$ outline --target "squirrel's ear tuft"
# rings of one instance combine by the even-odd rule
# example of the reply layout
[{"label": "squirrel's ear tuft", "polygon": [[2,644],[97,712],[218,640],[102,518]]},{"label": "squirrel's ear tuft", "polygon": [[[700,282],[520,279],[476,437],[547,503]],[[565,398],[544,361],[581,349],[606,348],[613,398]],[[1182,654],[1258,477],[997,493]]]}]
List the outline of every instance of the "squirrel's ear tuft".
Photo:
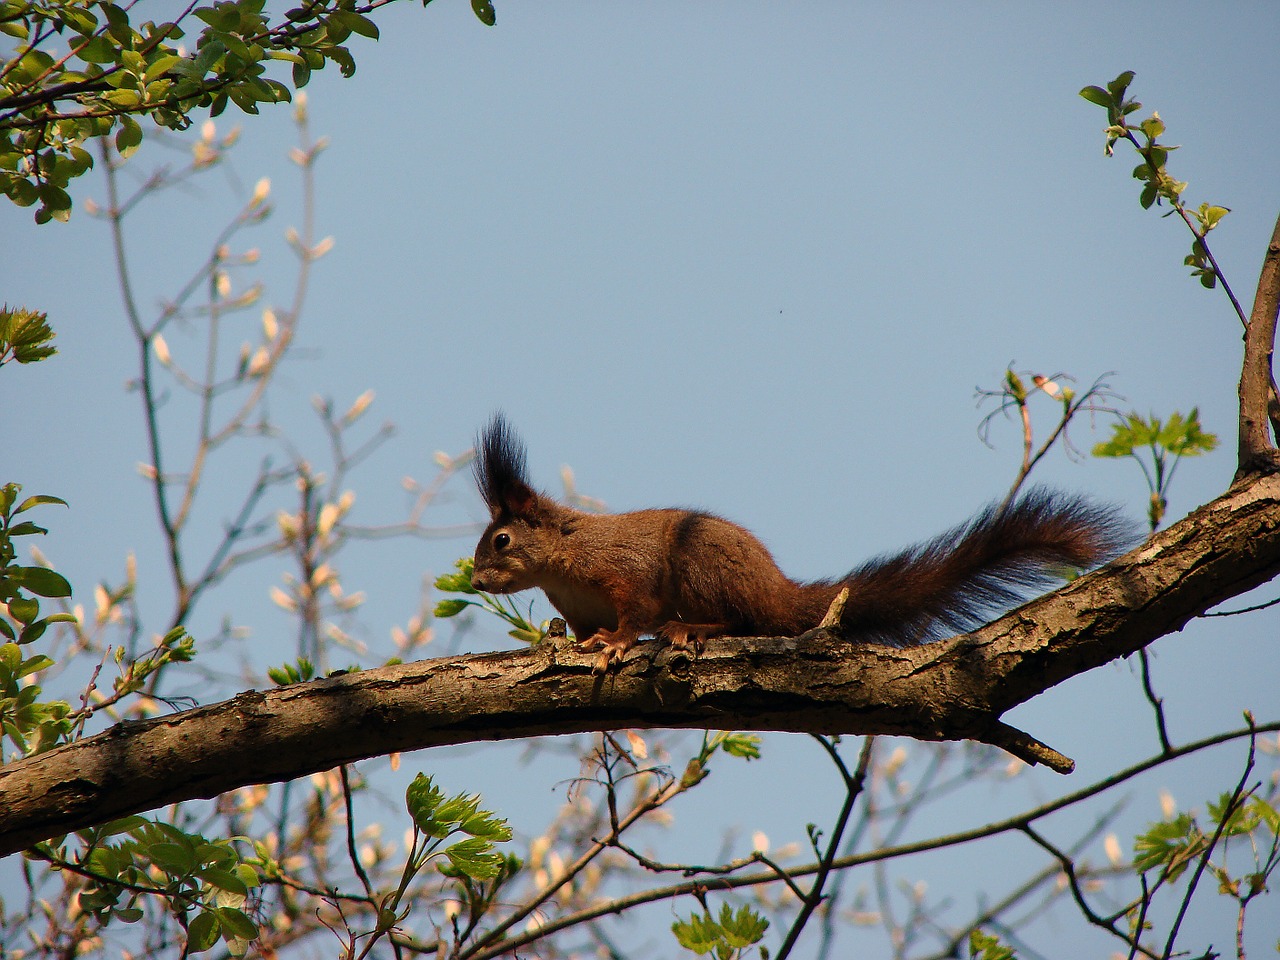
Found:
[{"label": "squirrel's ear tuft", "polygon": [[480,493],[494,518],[503,513],[519,515],[530,512],[537,498],[527,478],[525,446],[501,412],[497,412],[476,438],[476,458],[473,465],[474,474]]}]

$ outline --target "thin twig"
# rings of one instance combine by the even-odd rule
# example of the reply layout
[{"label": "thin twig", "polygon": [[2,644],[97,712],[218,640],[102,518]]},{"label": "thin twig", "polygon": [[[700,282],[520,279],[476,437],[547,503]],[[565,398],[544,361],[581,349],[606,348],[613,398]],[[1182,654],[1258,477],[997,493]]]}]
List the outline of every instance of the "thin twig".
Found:
[{"label": "thin twig", "polygon": [[864,742],[856,772],[851,775],[833,745],[826,737],[814,737],[827,753],[838,770],[845,787],[845,798],[832,830],[832,834],[809,893],[803,898],[800,913],[793,922],[784,941],[777,954],[777,960],[785,960],[791,953],[803,929],[823,898],[823,890],[837,855],[853,806],[863,790],[872,755],[874,737],[867,737]]}]

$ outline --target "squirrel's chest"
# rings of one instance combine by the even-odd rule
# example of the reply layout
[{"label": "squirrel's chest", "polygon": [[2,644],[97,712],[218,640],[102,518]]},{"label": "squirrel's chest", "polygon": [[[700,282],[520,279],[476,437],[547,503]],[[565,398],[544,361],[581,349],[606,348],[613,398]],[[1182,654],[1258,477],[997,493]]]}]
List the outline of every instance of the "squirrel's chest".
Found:
[{"label": "squirrel's chest", "polygon": [[555,580],[541,585],[549,600],[577,633],[588,633],[600,628],[616,629],[618,625],[617,609],[603,590],[586,584]]}]

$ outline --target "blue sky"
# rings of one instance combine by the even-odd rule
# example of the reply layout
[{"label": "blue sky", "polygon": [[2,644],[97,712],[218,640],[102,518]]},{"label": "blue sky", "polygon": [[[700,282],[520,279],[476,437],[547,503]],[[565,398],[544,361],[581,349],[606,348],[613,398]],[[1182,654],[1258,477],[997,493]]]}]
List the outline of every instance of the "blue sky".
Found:
[{"label": "blue sky", "polygon": [[[309,398],[323,392],[342,407],[371,386],[378,395],[369,419],[395,421],[398,435],[356,476],[357,519],[372,524],[399,516],[401,476],[431,477],[433,451],[461,452],[492,410],[503,408],[528,440],[533,477],[555,491],[562,464],[574,467],[579,488],[618,509],[678,504],[716,510],[754,529],[796,577],[826,576],[955,524],[1008,487],[1020,454],[1016,426],[997,421],[990,449],[978,440],[974,387],[995,385],[1006,366],[1089,381],[1107,372],[1125,407],[1162,414],[1197,406],[1223,448],[1180,467],[1170,512],[1176,517],[1223,490],[1232,476],[1239,325],[1220,293],[1203,291],[1182,265],[1190,240],[1179,223],[1139,209],[1131,156],[1103,159],[1103,114],[1075,93],[1132,68],[1135,95],[1167,121],[1174,173],[1190,183],[1187,197],[1233,208],[1213,239],[1215,252],[1247,305],[1279,202],[1275,100],[1280,12],[1273,4],[542,4],[498,3],[498,27],[484,29],[462,1],[386,8],[378,44],[353,38],[357,76],[318,73],[308,91],[313,131],[332,140],[318,167],[317,231],[336,243],[316,268],[294,356],[272,396],[272,412],[320,454]],[[45,549],[77,585],[117,576],[127,550],[137,550],[143,577],[160,574],[159,543],[135,466],[145,455],[135,397],[123,389],[134,368],[113,277],[106,227],[78,209],[70,225],[33,226],[29,211],[0,207],[2,298],[49,311],[62,353],[54,362],[0,377],[0,404],[39,416],[39,426],[4,458],[6,476],[70,500]],[[244,128],[228,169],[139,214],[130,241],[144,304],[168,295],[259,177],[271,177],[275,217],[236,242],[262,248],[266,302],[287,303],[294,275],[282,231],[299,216],[288,107],[253,118],[223,115],[217,129]],[[1236,723],[1245,707],[1273,720],[1275,613],[1193,626],[1156,644],[1156,676],[1180,738]],[[1010,718],[1081,762],[1073,787],[1155,748],[1149,715],[1131,666],[1120,663],[1062,685]],[[370,594],[362,622],[371,662],[389,655],[388,629],[414,611],[421,580],[473,548],[466,538],[363,547],[348,564],[343,583]],[[259,669],[292,656],[292,635],[265,595],[280,571],[266,568],[229,581],[194,624],[210,631],[229,612],[257,641],[240,653]],[[782,841],[829,815],[833,794],[790,795],[782,759],[776,794],[763,809],[734,800],[681,813],[684,828],[763,824]],[[1114,500],[1140,518],[1146,490],[1134,465],[1057,457],[1038,471],[1040,480]],[[1159,815],[1153,792],[1168,779],[1180,803],[1195,804],[1234,781],[1234,753],[1144,783],[1130,827]],[[420,761],[457,764],[458,788],[481,789],[501,812],[534,819],[558,773],[513,794],[481,758]],[[435,516],[441,525],[481,519],[479,498],[461,481]],[[181,155],[150,138],[130,169],[179,162]],[[213,483],[204,521],[213,532],[235,495]],[[467,650],[504,644],[500,631],[481,625],[466,637]],[[142,603],[158,619],[171,603],[158,579]],[[1035,770],[1031,793],[1051,796],[1067,782]],[[1075,433],[1082,450],[1106,436],[1106,418]],[[170,348],[190,355],[199,339],[174,330]],[[76,196],[103,198],[101,179],[88,175]]]}]

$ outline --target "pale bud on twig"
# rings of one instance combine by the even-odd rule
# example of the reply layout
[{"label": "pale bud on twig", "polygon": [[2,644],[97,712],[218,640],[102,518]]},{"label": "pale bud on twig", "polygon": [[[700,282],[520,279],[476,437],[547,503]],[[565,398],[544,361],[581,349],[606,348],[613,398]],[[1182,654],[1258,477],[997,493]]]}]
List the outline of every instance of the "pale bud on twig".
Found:
[{"label": "pale bud on twig", "polygon": [[138,462],[137,469],[141,476],[149,480],[155,480],[158,476],[156,469],[153,465]]},{"label": "pale bud on twig", "polygon": [[1114,865],[1118,865],[1122,862],[1123,856],[1119,841],[1114,833],[1109,833],[1104,840],[1104,850],[1109,861]]},{"label": "pale bud on twig", "polygon": [[327,537],[330,533],[339,517],[339,509],[337,504],[331,503],[327,503],[321,508],[317,524],[317,528],[318,532],[321,537]]},{"label": "pale bud on twig", "polygon": [[346,490],[339,498],[337,504],[341,515],[345,516],[353,506],[356,496],[353,490]]},{"label": "pale bud on twig", "polygon": [[367,598],[364,591],[358,591],[335,602],[338,609],[344,612],[348,612],[357,608],[363,604]]},{"label": "pale bud on twig", "polygon": [[96,610],[95,615],[95,623],[100,624],[105,623],[110,613],[111,603],[108,592],[100,583],[94,587],[94,597]]},{"label": "pale bud on twig", "polygon": [[211,143],[214,139],[216,135],[216,124],[212,119],[208,119],[202,124],[201,133],[201,139],[207,143]]},{"label": "pale bud on twig", "polygon": [[1162,814],[1165,819],[1172,819],[1176,811],[1176,804],[1174,799],[1168,790],[1161,790],[1159,798]]},{"label": "pale bud on twig", "polygon": [[1058,384],[1051,380],[1040,375],[1034,375],[1032,379],[1036,386],[1051,397],[1058,398],[1061,394],[1061,389]]},{"label": "pale bud on twig", "polygon": [[320,258],[327,254],[333,247],[335,242],[333,236],[327,236],[308,251],[311,259],[315,260]]},{"label": "pale bud on twig", "polygon": [[310,155],[299,148],[295,147],[290,149],[289,154],[289,158],[298,166],[305,166],[308,162]]},{"label": "pale bud on twig", "polygon": [[271,598],[276,605],[289,612],[296,612],[298,608],[296,601],[281,589],[277,586],[273,586],[270,591]]},{"label": "pale bud on twig", "polygon": [[269,307],[263,310],[262,321],[264,335],[268,341],[275,341],[279,328],[275,312]]},{"label": "pale bud on twig", "polygon": [[251,377],[260,375],[268,368],[270,360],[269,354],[265,347],[260,347],[253,355],[248,367],[248,373]]},{"label": "pale bud on twig", "polygon": [[214,286],[217,293],[220,297],[225,298],[229,296],[232,288],[229,275],[223,271],[217,271],[214,276]]},{"label": "pale bud on twig", "polygon": [[443,469],[449,469],[453,466],[454,460],[450,455],[443,451],[437,451],[433,456],[435,463]]},{"label": "pale bud on twig", "polygon": [[82,207],[86,214],[93,216],[97,215],[100,210],[99,204],[91,198],[83,200]]},{"label": "pale bud on twig", "polygon": [[249,207],[256,207],[266,200],[270,192],[270,179],[266,177],[262,177],[256,184],[252,195],[249,202]]},{"label": "pale bud on twig", "polygon": [[318,588],[334,577],[334,571],[331,565],[327,563],[323,563],[312,572],[311,578],[311,582],[314,587]]},{"label": "pale bud on twig", "polygon": [[762,831],[756,830],[752,835],[752,851],[764,854],[768,852],[770,844],[767,835]]},{"label": "pale bud on twig", "polygon": [[535,838],[531,843],[529,849],[529,862],[530,866],[536,869],[541,867],[551,844],[550,836],[542,835]]},{"label": "pale bud on twig", "polygon": [[367,409],[373,401],[375,395],[374,390],[370,389],[364,392],[357,398],[349,409],[344,415],[343,422],[348,425],[355,422]]},{"label": "pale bud on twig", "polygon": [[300,123],[306,122],[308,115],[308,98],[305,90],[299,90],[294,96],[294,102],[295,108],[294,112],[295,122]]},{"label": "pale bud on twig", "polygon": [[901,770],[907,759],[907,752],[904,747],[898,746],[889,757],[884,766],[883,771],[885,776],[894,776]]},{"label": "pale bud on twig", "polygon": [[646,759],[649,755],[648,747],[644,739],[634,731],[630,730],[624,732],[631,750],[636,759]]},{"label": "pale bud on twig", "polygon": [[157,333],[153,338],[152,344],[154,353],[158,362],[164,366],[169,366],[171,359],[171,355],[167,343],[161,334]]}]

